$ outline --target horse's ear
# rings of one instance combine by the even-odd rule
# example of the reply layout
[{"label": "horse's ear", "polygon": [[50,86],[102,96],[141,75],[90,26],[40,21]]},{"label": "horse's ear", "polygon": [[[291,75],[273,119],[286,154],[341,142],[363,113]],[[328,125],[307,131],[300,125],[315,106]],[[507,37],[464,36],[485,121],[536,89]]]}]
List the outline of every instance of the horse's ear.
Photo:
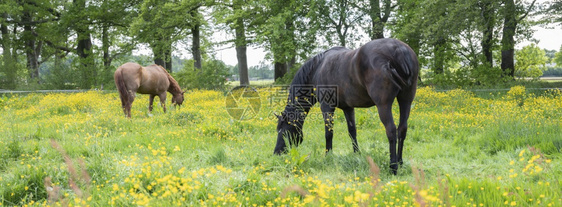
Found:
[{"label": "horse's ear", "polygon": [[283,117],[280,115],[276,112],[272,113],[279,119],[280,119]]}]

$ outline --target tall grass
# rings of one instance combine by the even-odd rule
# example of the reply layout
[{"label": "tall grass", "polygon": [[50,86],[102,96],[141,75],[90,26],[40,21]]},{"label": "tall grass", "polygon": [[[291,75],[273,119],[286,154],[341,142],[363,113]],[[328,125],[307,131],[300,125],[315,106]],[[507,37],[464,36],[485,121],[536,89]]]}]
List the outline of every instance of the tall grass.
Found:
[{"label": "tall grass", "polygon": [[[358,137],[361,153],[353,153],[342,111],[336,111],[334,150],[326,155],[324,151],[324,122],[317,116],[309,116],[304,127],[304,143],[285,155],[275,156],[272,151],[276,140],[274,112],[280,112],[284,107],[271,101],[271,97],[281,95],[266,88],[259,89],[262,106],[255,119],[240,122],[231,118],[226,110],[224,93],[215,91],[189,91],[183,106],[163,113],[161,107],[156,106],[152,117],[147,114],[148,95],[138,95],[132,109],[132,120],[123,116],[117,94],[92,91],[72,94],[37,94],[4,96],[0,100],[0,176],[0,205],[154,206],[184,205],[225,206],[315,206],[319,205],[340,206],[562,206],[562,170],[562,93],[555,90],[533,94],[523,87],[514,87],[507,92],[483,98],[465,90],[438,92],[431,88],[420,88],[413,106],[404,152],[405,162],[395,177],[390,173],[388,147],[384,129],[374,108],[356,110]],[[318,107],[310,113],[319,113]]]}]

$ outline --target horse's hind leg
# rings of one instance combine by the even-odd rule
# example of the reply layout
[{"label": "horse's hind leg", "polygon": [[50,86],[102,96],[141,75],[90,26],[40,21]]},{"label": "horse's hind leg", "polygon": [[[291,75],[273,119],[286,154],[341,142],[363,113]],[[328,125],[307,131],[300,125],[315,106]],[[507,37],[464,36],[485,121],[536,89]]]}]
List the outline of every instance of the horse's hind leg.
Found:
[{"label": "horse's hind leg", "polygon": [[400,120],[398,128],[398,135],[397,133],[398,141],[398,161],[401,166],[403,163],[402,155],[403,151],[404,142],[406,137],[408,125],[407,123],[409,116],[411,108],[411,105],[413,101],[415,92],[415,88],[414,87],[414,91],[409,91],[409,93],[400,94],[397,98],[398,104],[399,102],[400,116]]},{"label": "horse's hind leg", "polygon": [[352,143],[354,152],[359,152],[358,143],[357,144],[356,134],[356,130],[355,119],[354,108],[350,108],[346,109],[343,109],[345,117],[347,122],[348,130],[350,136],[352,140]]},{"label": "horse's hind leg", "polygon": [[123,108],[125,113],[128,118],[131,118],[131,112],[132,104],[135,98],[134,94],[128,94],[129,96],[129,101],[126,103],[125,103]]},{"label": "horse's hind leg", "polygon": [[389,143],[390,160],[390,164],[391,172],[395,175],[397,174],[398,164],[398,158],[396,150],[397,139],[396,132],[396,126],[393,119],[392,112],[392,102],[386,103],[378,105],[377,106],[378,111],[379,115],[381,121],[385,127],[386,132]]},{"label": "horse's hind leg", "polygon": [[122,100],[121,103],[122,101],[122,109],[125,116],[129,115],[127,113],[126,107],[127,105],[126,101]]}]

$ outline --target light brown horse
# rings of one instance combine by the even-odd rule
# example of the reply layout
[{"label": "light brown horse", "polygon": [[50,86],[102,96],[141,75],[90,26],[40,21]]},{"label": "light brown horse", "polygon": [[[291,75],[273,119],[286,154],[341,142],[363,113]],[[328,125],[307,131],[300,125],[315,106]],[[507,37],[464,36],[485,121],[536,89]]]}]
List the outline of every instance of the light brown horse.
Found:
[{"label": "light brown horse", "polygon": [[165,103],[167,94],[166,91],[170,92],[173,95],[172,100],[172,104],[182,105],[184,99],[183,92],[175,79],[162,67],[155,64],[144,67],[136,63],[129,62],[122,65],[115,71],[114,76],[115,83],[119,92],[123,110],[126,116],[130,118],[131,116],[131,107],[136,93],[146,94],[150,94],[149,105],[149,113],[152,113],[154,97],[158,95],[164,112],[166,112],[166,108]]}]

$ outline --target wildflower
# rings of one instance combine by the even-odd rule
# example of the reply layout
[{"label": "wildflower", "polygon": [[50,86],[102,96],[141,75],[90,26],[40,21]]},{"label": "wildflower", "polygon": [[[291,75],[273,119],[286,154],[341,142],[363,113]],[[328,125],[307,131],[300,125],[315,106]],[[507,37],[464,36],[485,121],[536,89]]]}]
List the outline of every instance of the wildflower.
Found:
[{"label": "wildflower", "polygon": [[348,203],[354,203],[354,200],[352,195],[348,196],[346,196],[344,197],[344,201]]}]

